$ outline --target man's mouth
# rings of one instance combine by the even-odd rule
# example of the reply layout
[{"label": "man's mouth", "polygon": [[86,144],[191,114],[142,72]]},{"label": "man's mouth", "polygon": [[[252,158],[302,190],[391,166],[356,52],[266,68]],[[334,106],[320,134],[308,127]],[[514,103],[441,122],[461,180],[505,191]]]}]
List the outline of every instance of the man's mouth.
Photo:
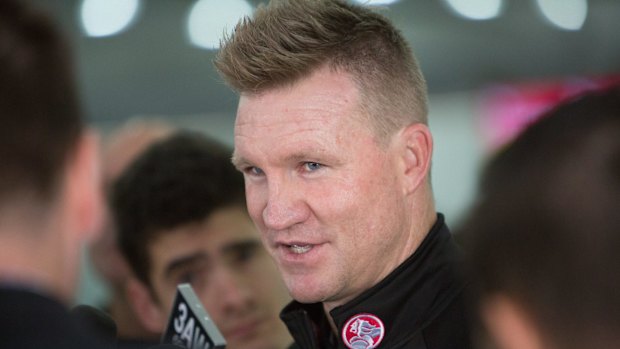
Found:
[{"label": "man's mouth", "polygon": [[290,251],[295,254],[303,254],[308,252],[312,249],[312,245],[302,245],[294,244],[292,245],[286,245],[286,246],[289,250]]}]

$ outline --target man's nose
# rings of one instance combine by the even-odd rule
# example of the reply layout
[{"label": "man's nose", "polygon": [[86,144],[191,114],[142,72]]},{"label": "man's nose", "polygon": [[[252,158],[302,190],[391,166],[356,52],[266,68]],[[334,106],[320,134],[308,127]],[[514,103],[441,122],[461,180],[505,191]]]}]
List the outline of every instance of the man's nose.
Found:
[{"label": "man's nose", "polygon": [[304,199],[302,187],[296,185],[289,180],[278,180],[269,183],[268,194],[268,199],[263,211],[263,220],[266,227],[271,230],[284,230],[304,221],[308,218],[309,213],[309,209]]}]

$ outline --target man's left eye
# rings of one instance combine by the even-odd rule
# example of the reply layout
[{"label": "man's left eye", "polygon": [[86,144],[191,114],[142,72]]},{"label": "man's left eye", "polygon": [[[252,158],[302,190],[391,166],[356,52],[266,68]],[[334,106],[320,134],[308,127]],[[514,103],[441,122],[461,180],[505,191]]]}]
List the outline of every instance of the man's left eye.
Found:
[{"label": "man's left eye", "polygon": [[320,169],[324,166],[322,164],[315,162],[307,162],[305,164],[304,162],[304,167],[308,172],[312,172]]}]

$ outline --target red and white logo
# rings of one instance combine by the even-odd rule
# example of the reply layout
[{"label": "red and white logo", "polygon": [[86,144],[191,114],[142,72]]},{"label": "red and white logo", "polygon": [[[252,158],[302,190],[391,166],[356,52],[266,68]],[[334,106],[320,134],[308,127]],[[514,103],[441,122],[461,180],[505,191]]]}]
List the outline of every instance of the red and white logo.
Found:
[{"label": "red and white logo", "polygon": [[380,319],[374,315],[366,313],[362,313],[351,317],[346,323],[342,330],[342,338],[347,347],[351,349],[370,349],[377,348],[383,339],[385,333],[385,329],[384,325]]}]

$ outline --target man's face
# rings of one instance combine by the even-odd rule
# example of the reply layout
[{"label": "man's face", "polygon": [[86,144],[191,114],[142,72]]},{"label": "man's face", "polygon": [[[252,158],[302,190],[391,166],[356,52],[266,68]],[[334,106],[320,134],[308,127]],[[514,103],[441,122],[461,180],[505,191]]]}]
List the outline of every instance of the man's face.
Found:
[{"label": "man's face", "polygon": [[152,285],[162,313],[169,314],[178,283],[190,282],[195,291],[228,343],[227,348],[236,349],[279,349],[287,347],[292,341],[284,325],[279,318],[279,313],[286,303],[290,299],[273,262],[262,246],[257,232],[251,221],[242,208],[229,208],[216,211],[203,222],[182,226],[160,236],[149,247]]},{"label": "man's face", "polygon": [[399,264],[410,224],[402,187],[399,180],[400,156],[392,142],[383,146],[379,145],[370,127],[361,115],[358,106],[360,94],[348,74],[322,68],[293,86],[272,90],[256,95],[243,95],[240,101],[235,129],[235,164],[245,175],[247,205],[252,218],[260,230],[264,244],[274,258],[293,297],[302,302],[322,302],[329,308],[346,302],[382,279]]}]

